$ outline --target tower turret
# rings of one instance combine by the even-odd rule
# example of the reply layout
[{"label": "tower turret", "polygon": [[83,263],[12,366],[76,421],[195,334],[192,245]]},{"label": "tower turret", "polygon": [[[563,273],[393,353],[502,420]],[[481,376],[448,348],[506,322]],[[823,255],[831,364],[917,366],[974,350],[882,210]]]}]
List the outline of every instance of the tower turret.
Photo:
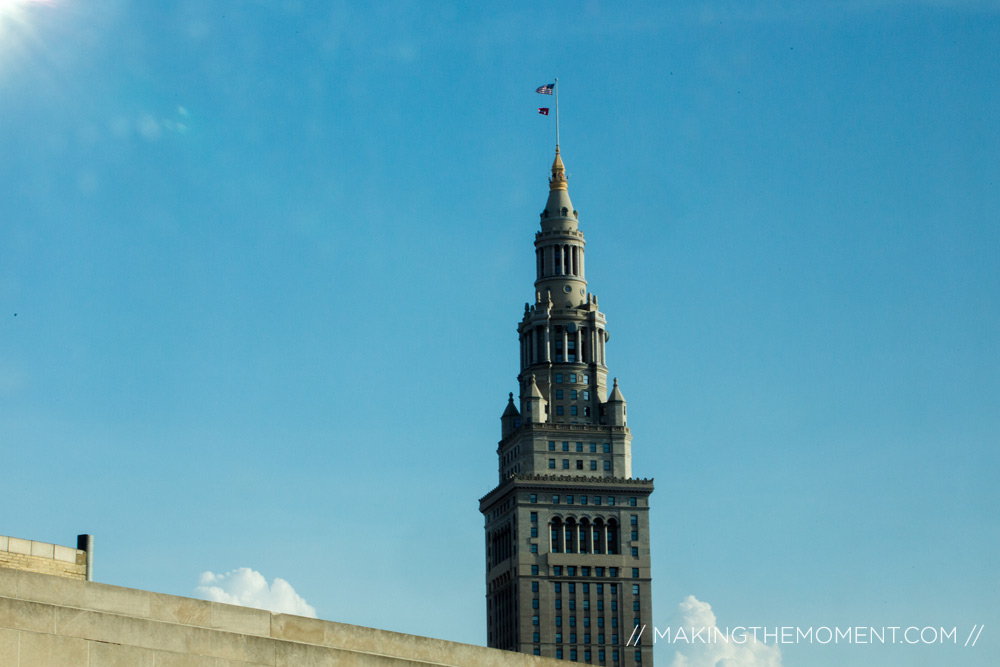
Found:
[{"label": "tower turret", "polygon": [[613,384],[613,388],[604,407],[606,422],[610,425],[626,427],[626,402],[619,388],[617,378],[614,378]]},{"label": "tower turret", "polygon": [[502,427],[502,434],[505,436],[511,433],[520,426],[520,414],[513,400],[513,393],[509,393],[508,403],[501,417]]}]

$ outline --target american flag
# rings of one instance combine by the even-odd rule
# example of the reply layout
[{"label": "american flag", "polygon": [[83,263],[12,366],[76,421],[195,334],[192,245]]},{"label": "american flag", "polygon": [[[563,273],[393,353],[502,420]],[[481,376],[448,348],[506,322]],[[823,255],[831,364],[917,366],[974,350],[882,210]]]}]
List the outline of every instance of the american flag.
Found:
[{"label": "american flag", "polygon": [[554,89],[555,83],[552,83],[541,86],[536,89],[536,93],[552,95]]},{"label": "american flag", "polygon": [[538,108],[538,113],[542,115],[549,115],[549,108]]}]

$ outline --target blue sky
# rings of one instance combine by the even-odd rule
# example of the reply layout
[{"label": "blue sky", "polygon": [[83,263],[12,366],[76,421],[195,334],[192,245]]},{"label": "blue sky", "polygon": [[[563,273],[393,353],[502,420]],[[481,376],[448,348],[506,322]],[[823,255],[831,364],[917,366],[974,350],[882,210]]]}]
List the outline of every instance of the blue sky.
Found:
[{"label": "blue sky", "polygon": [[[482,524],[476,500],[495,485],[499,417],[517,374],[516,323],[533,292],[533,241],[553,153],[555,118],[537,116],[535,87],[559,76],[562,150],[588,245],[588,280],[610,322],[609,364],[629,402],[635,474],[657,479],[652,515],[655,625],[669,626],[688,594],[711,605],[720,625],[957,625],[959,646],[782,646],[783,665],[993,665],[1000,637],[1000,268],[1000,5],[990,1],[571,3],[328,3],[278,0],[154,3],[0,1],[0,446],[7,511],[0,513],[0,533],[70,545],[77,533],[95,533],[99,581],[192,596],[203,574],[248,569],[287,580],[321,618],[485,644]],[[960,646],[976,623],[986,626],[975,648]],[[670,665],[676,647],[659,644],[657,664]]]}]

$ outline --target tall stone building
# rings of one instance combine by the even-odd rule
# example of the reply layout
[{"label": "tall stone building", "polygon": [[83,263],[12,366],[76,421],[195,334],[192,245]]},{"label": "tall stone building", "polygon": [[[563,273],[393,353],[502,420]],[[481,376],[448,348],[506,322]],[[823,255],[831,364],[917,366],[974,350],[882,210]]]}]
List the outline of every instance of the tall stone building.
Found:
[{"label": "tall stone building", "polygon": [[652,479],[633,479],[626,402],[615,378],[609,392],[606,360],[607,326],[596,296],[588,291],[585,275],[585,240],[569,196],[565,169],[557,146],[549,183],[549,195],[535,239],[536,271],[534,304],[526,304],[518,329],[520,345],[519,394],[516,402],[512,393],[501,419],[502,436],[498,447],[499,485],[479,501],[485,519],[488,646],[597,665],[622,666],[652,666],[652,634],[639,631],[651,621],[651,583],[648,510]]}]

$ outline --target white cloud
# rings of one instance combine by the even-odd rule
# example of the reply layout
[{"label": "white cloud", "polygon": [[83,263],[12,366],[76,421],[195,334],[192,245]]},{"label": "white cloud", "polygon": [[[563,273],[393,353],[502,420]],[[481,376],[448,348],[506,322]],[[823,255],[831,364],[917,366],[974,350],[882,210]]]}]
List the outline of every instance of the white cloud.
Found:
[{"label": "white cloud", "polygon": [[286,613],[316,618],[316,610],[301,597],[287,581],[276,577],[269,586],[263,575],[249,568],[243,567],[224,574],[215,574],[211,572],[205,572],[200,576],[199,585],[195,589],[195,594],[202,599],[219,602],[262,609],[277,613]]},{"label": "white cloud", "polygon": [[689,636],[701,629],[706,629],[702,636],[711,637],[713,641],[684,643],[673,642],[677,649],[671,667],[782,667],[782,658],[779,646],[769,646],[755,640],[750,635],[743,643],[726,640],[724,627],[716,634],[716,618],[709,604],[698,600],[693,595],[687,597],[680,603],[678,611],[678,624],[672,628],[682,627]]}]

